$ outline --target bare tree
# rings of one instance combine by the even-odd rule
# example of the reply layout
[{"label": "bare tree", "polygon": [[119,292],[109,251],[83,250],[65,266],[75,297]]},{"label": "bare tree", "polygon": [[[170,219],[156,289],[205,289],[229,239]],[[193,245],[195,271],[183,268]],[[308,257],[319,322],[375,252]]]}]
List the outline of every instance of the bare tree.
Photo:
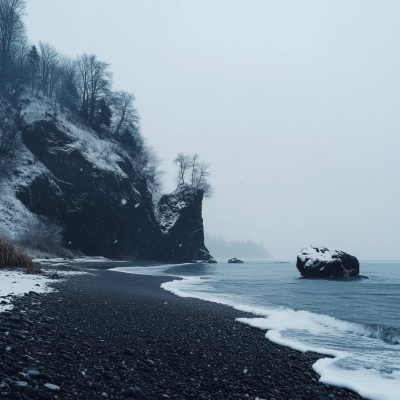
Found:
[{"label": "bare tree", "polygon": [[48,96],[52,99],[54,94],[56,101],[57,99],[56,92],[56,88],[59,83],[61,80],[64,73],[63,67],[60,64],[60,59],[50,65],[50,72],[48,84]]},{"label": "bare tree", "polygon": [[96,105],[97,103],[102,97],[109,96],[111,91],[112,74],[109,70],[109,64],[98,60],[95,55],[90,55],[84,54],[78,58],[78,67],[80,78],[78,82],[78,86],[81,97],[81,113],[83,118],[87,120],[90,125],[93,125]]},{"label": "bare tree", "polygon": [[89,57],[86,53],[77,58],[77,64],[79,73],[78,86],[78,90],[80,95],[81,101],[81,114],[83,118],[87,119],[87,114],[89,99],[89,68],[90,64]]},{"label": "bare tree", "polygon": [[197,188],[198,189],[203,191],[203,195],[208,198],[212,196],[213,192],[213,189],[207,180],[207,178],[212,175],[211,174],[209,170],[210,164],[208,164],[203,162],[198,164],[197,175],[196,173],[195,181],[193,186]]},{"label": "bare tree", "polygon": [[210,165],[206,163],[199,161],[199,155],[195,154],[191,156],[185,155],[180,152],[174,161],[174,163],[178,165],[178,170],[177,181],[178,185],[185,182],[185,177],[188,172],[190,175],[190,185],[195,188],[202,191],[204,196],[208,198],[212,196],[213,190],[207,179],[211,174],[209,170]]},{"label": "bare tree", "polygon": [[22,20],[25,10],[25,0],[1,0],[0,3],[0,82],[4,82],[5,77],[6,78],[11,66],[12,56],[12,52],[19,41],[25,38],[25,28]]},{"label": "bare tree", "polygon": [[175,158],[173,162],[178,165],[178,174],[176,180],[178,185],[182,183],[183,185],[185,182],[185,178],[188,168],[190,168],[191,162],[190,157],[181,153],[180,152],[176,158]]},{"label": "bare tree", "polygon": [[198,173],[198,166],[199,168],[198,161],[199,156],[198,154],[194,154],[190,159],[191,177],[191,185],[193,186],[195,185],[196,177]]},{"label": "bare tree", "polygon": [[32,45],[29,51],[28,52],[27,58],[28,80],[31,86],[31,87],[32,93],[34,89],[37,76],[39,70],[40,56],[35,45]]},{"label": "bare tree", "polygon": [[73,60],[70,58],[64,57],[61,62],[62,75],[55,88],[55,96],[58,102],[65,106],[74,111],[77,109],[79,99],[78,88],[78,81],[79,77],[78,66],[77,61]]},{"label": "bare tree", "polygon": [[148,158],[147,165],[145,169],[145,173],[149,184],[149,188],[153,196],[153,199],[157,199],[160,195],[164,187],[164,176],[166,172],[160,169],[161,165],[163,164],[162,160],[154,148],[150,147],[146,149],[148,154]]},{"label": "bare tree", "polygon": [[56,71],[60,62],[60,56],[56,50],[51,46],[47,43],[39,42],[40,56],[40,64],[39,62],[40,69],[40,82],[36,95],[42,89],[43,95],[51,97],[50,93],[52,74],[56,74]]},{"label": "bare tree", "polygon": [[27,59],[28,53],[28,40],[24,35],[13,47],[11,54],[10,67],[7,74],[9,81],[17,85],[29,82],[27,66],[28,67]]},{"label": "bare tree", "polygon": [[132,124],[134,125],[139,122],[139,117],[137,111],[133,106],[133,102],[135,98],[134,95],[124,91],[114,92],[113,101],[113,114],[115,118],[116,122],[115,135],[119,140],[119,136],[122,129]]}]

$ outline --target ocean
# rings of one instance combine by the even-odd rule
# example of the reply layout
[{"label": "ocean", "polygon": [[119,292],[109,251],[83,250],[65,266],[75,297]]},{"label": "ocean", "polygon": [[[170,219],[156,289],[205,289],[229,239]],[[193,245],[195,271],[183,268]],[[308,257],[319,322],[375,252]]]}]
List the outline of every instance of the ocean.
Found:
[{"label": "ocean", "polygon": [[182,297],[192,297],[221,303],[254,314],[253,318],[237,318],[238,323],[243,323],[266,330],[266,339],[301,351],[314,351],[335,357],[322,358],[312,366],[321,376],[320,380],[326,384],[350,388],[366,398],[376,400],[400,400],[400,261],[360,261],[360,273],[370,279],[327,280],[305,279],[301,277],[294,262],[261,260],[247,261],[243,264],[230,264],[220,261],[216,264],[186,264],[151,267],[118,267],[114,271],[151,275],[164,275],[183,278],[162,284],[162,288]]}]

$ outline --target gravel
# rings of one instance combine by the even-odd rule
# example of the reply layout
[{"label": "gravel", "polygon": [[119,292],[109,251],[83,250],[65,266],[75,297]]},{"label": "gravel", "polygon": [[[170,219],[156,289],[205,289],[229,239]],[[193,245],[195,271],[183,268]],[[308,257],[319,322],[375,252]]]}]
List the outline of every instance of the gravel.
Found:
[{"label": "gravel", "polygon": [[359,395],[347,389],[328,386],[318,382],[319,376],[312,370],[312,364],[322,356],[315,353],[303,353],[277,345],[267,340],[263,331],[235,322],[236,318],[250,315],[222,305],[194,299],[180,298],[160,289],[160,284],[172,278],[126,274],[99,269],[90,275],[73,276],[51,284],[60,291],[40,295],[35,293],[11,299],[15,309],[0,314],[0,398],[11,399],[207,399],[362,399]]}]

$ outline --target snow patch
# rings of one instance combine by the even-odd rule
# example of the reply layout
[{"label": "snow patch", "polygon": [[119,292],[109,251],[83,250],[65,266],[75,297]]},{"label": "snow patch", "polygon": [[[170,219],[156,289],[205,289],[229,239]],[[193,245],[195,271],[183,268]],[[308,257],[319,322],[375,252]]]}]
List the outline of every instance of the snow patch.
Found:
[{"label": "snow patch", "polygon": [[[51,281],[44,276],[40,275],[27,274],[17,270],[2,270],[0,273],[0,296],[16,295],[20,296],[31,291],[39,293],[48,293],[56,290],[46,285],[51,282]],[[12,308],[12,306],[8,304],[6,305],[0,305],[0,312]],[[1,299],[9,302],[9,299]]]}]

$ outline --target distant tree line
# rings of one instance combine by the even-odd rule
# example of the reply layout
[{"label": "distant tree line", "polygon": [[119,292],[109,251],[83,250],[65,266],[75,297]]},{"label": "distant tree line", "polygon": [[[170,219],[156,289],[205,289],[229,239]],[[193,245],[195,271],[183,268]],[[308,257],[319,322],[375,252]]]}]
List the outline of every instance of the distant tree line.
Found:
[{"label": "distant tree line", "polygon": [[233,257],[247,259],[265,259],[270,257],[270,255],[261,241],[258,245],[256,242],[249,240],[246,241],[242,240],[238,240],[228,241],[222,237],[218,237],[212,236],[206,233],[205,236],[205,244],[208,249],[214,258],[224,258],[228,259]]},{"label": "distant tree line", "polygon": [[[151,191],[156,195],[160,192],[163,186],[163,173],[160,169],[161,161],[155,150],[147,145],[140,132],[139,115],[133,104],[135,99],[133,94],[123,91],[112,91],[113,76],[109,64],[98,59],[96,55],[84,54],[74,58],[62,55],[48,43],[39,42],[37,46],[29,42],[23,20],[26,5],[24,0],[0,0],[0,92],[5,97],[15,101],[23,90],[29,89],[35,96],[45,96],[53,100],[56,108],[66,108],[101,137],[120,143],[141,168],[148,180]],[[9,141],[7,132],[15,132],[9,127],[10,123],[5,116],[0,115],[0,135],[0,162]]]}]

